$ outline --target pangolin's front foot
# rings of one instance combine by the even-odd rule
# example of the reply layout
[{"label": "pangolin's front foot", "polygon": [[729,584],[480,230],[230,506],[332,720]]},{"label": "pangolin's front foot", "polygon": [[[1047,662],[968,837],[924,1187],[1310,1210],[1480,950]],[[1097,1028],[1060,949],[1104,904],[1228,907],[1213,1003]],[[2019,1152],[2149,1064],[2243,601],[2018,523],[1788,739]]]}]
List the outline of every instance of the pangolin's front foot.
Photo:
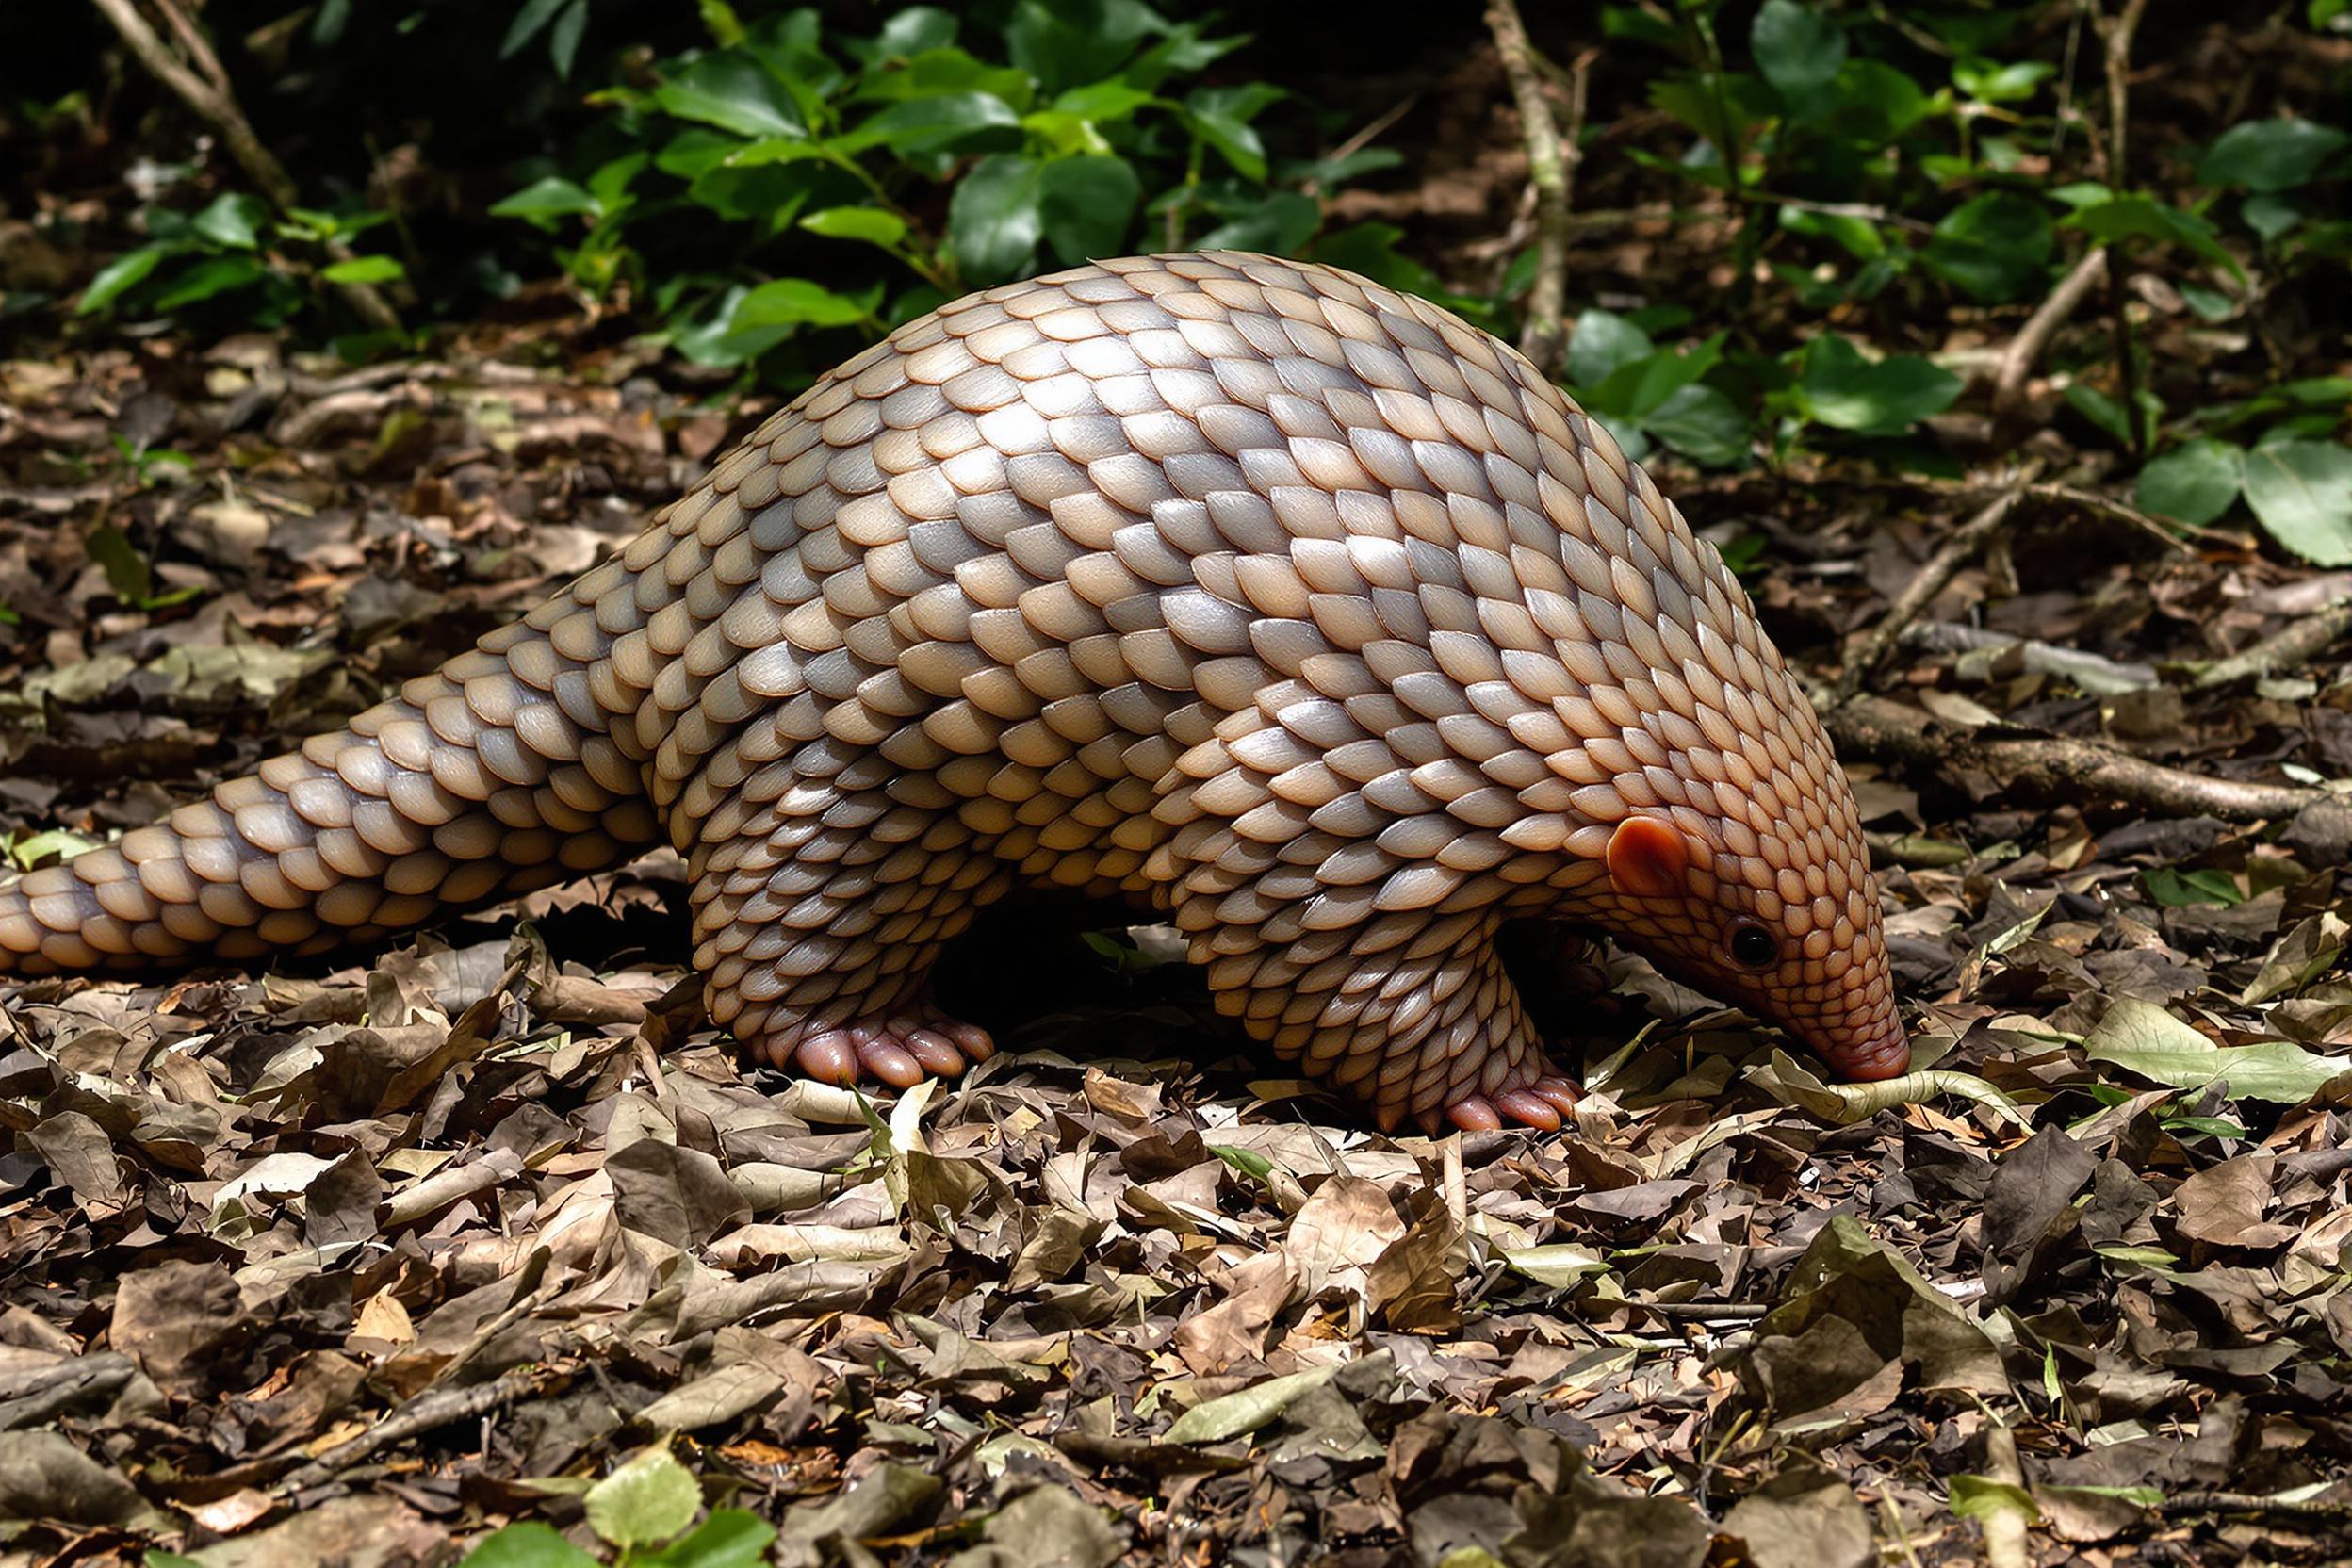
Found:
[{"label": "pangolin's front foot", "polygon": [[954,1078],[994,1054],[995,1046],[988,1030],[954,1019],[927,1002],[900,1006],[889,1013],[811,1032],[793,1040],[764,1042],[758,1053],[773,1066],[796,1070],[818,1081],[844,1086],[865,1079],[906,1090],[929,1078]]},{"label": "pangolin's front foot", "polygon": [[1564,1117],[1572,1115],[1580,1096],[1576,1085],[1567,1077],[1546,1070],[1523,1086],[1498,1090],[1491,1094],[1473,1093],[1435,1110],[1424,1113],[1419,1119],[1432,1135],[1442,1133],[1447,1125],[1469,1132],[1497,1130],[1509,1120],[1541,1131],[1558,1131]]}]

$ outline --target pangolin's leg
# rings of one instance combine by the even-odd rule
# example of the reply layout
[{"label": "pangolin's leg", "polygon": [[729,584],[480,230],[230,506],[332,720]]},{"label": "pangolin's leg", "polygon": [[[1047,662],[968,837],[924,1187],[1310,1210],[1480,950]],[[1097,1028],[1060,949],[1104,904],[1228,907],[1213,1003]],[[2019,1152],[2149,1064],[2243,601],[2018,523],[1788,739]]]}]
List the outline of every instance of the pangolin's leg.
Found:
[{"label": "pangolin's leg", "polygon": [[1367,1103],[1384,1128],[1410,1119],[1433,1131],[1447,1123],[1466,1129],[1496,1128],[1506,1119],[1549,1130],[1576,1102],[1576,1087],[1548,1063],[1494,945],[1500,917],[1491,908],[1449,914],[1410,911],[1382,915],[1363,926],[1304,932],[1286,941],[1270,941],[1259,926],[1213,923],[1192,932],[1192,959],[1205,967],[1217,1005],[1308,1073]]},{"label": "pangolin's leg", "polygon": [[837,1084],[871,1077],[905,1088],[928,1076],[953,1076],[993,1052],[986,1030],[950,1019],[928,1001],[926,977],[942,946],[1009,885],[1010,874],[957,819],[892,797],[903,770],[876,751],[848,756],[837,743],[791,734],[801,710],[791,704],[760,721],[714,764],[722,780],[742,780],[689,804],[707,808],[692,859],[696,968],[704,972],[710,1015],[762,1059]]},{"label": "pangolin's leg", "polygon": [[23,972],[148,967],[156,960],[205,956],[237,961],[319,951],[420,925],[452,909],[483,904],[621,862],[660,838],[634,765],[614,749],[566,678],[578,672],[531,627],[506,628],[333,734],[321,735],[113,843],[0,887],[0,970]]}]

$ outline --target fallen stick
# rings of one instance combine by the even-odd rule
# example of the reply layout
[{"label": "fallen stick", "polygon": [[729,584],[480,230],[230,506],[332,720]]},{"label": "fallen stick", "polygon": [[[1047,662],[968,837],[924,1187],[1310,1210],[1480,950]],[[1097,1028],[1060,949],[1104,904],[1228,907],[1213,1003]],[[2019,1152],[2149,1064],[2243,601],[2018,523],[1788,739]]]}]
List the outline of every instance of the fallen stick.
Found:
[{"label": "fallen stick", "polygon": [[1955,531],[1914,576],[1910,583],[1846,661],[1832,691],[1839,701],[1854,695],[1905,630],[2001,529],[2039,471],[2040,463],[2032,461],[1995,498]]},{"label": "fallen stick", "polygon": [[2103,277],[2108,267],[2104,247],[2096,247],[2085,253],[2051,291],[2001,352],[1993,378],[1992,403],[1996,416],[2013,413],[2022,400],[2024,384],[2051,338]]},{"label": "fallen stick", "polygon": [[2194,680],[2197,688],[2210,688],[2250,678],[2259,678],[2311,660],[2352,629],[2352,598],[2345,597],[2300,618],[2278,632],[2203,669]]},{"label": "fallen stick", "polygon": [[1821,719],[1842,754],[1937,772],[1977,772],[1991,776],[2001,789],[2066,803],[2099,797],[2177,816],[2208,815],[2236,823],[2292,818],[2307,808],[2333,798],[2331,792],[2316,787],[2266,784],[2227,779],[2151,762],[2096,742],[2049,737],[1990,736],[1935,721],[1927,714],[1886,699],[1860,694],[1827,709]]}]

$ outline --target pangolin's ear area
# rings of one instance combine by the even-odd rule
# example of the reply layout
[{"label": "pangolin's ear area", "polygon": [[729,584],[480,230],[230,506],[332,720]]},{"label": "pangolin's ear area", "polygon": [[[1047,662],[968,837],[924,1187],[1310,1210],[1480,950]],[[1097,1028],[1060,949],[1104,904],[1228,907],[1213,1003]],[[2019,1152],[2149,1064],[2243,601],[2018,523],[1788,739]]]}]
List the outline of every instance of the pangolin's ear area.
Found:
[{"label": "pangolin's ear area", "polygon": [[1685,874],[1692,857],[1690,841],[1681,829],[1658,816],[1635,815],[1626,817],[1612,833],[1605,856],[1610,877],[1618,891],[1629,897],[1658,899],[1679,896],[1686,891]]}]

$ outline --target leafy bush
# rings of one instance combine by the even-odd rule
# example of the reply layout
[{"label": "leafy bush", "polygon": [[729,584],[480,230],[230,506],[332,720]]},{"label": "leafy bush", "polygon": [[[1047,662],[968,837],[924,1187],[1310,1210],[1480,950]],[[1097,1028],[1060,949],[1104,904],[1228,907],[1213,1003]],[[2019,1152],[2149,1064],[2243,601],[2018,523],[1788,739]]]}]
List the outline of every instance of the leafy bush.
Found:
[{"label": "leafy bush", "polygon": [[[2164,267],[2197,322],[2240,318],[2262,292],[2313,266],[2340,266],[2352,235],[2341,201],[2352,136],[2338,126],[2282,116],[2231,125],[2154,188],[2117,188],[2086,177],[2095,127],[2062,106],[2059,60],[2012,56],[2027,8],[1854,12],[1816,0],[1768,0],[1752,13],[1704,0],[1674,8],[1608,6],[1601,16],[1616,57],[1664,53],[1648,97],[1689,139],[1678,151],[1635,148],[1625,155],[1684,184],[1734,199],[1733,285],[1712,312],[1656,307],[1630,317],[1588,310],[1576,324],[1564,379],[1636,453],[1658,442],[1700,465],[1735,466],[1757,450],[1780,460],[1804,446],[1937,469],[1931,449],[1903,439],[1960,398],[1965,383],[1920,354],[1867,354],[1843,334],[1899,343],[1911,323],[1961,310],[2038,302],[2086,247],[2105,247],[2114,269]],[[2191,525],[2212,522],[2241,499],[2285,547],[2328,564],[2352,561],[2352,456],[2339,437],[2352,385],[2340,378],[2295,382],[2237,403],[2166,405],[2140,345],[2109,335],[2087,358],[2056,366],[2083,438],[2143,453],[2173,446],[2145,467],[2137,497],[2146,509]],[[1735,16],[1751,16],[1742,39],[1717,31]]]},{"label": "leafy bush", "polygon": [[390,214],[355,209],[331,212],[302,207],[274,219],[264,202],[249,193],[221,194],[191,216],[156,204],[143,212],[149,241],[116,257],[83,288],[75,314],[208,317],[266,328],[284,326],[307,311],[324,311],[326,286],[340,284],[387,284],[402,280],[406,270],[397,257],[379,253],[330,258],[327,248],[390,222]]},{"label": "leafy bush", "polygon": [[[1295,254],[1316,234],[1319,204],[1296,187],[1309,179],[1326,186],[1396,159],[1385,151],[1364,151],[1332,164],[1289,165],[1272,159],[1253,122],[1285,93],[1269,84],[1200,85],[1193,79],[1245,41],[1198,20],[1174,23],[1139,0],[1021,0],[987,21],[925,5],[896,11],[874,37],[827,36],[812,8],[746,20],[715,0],[704,6],[711,45],[656,63],[647,85],[616,86],[595,95],[609,114],[580,168],[545,173],[491,209],[566,239],[556,253],[571,280],[588,295],[649,305],[678,351],[700,364],[822,368],[841,351],[824,334],[878,334],[970,288],[1136,247],[1232,246]],[[805,358],[786,347],[820,334]]]}]

